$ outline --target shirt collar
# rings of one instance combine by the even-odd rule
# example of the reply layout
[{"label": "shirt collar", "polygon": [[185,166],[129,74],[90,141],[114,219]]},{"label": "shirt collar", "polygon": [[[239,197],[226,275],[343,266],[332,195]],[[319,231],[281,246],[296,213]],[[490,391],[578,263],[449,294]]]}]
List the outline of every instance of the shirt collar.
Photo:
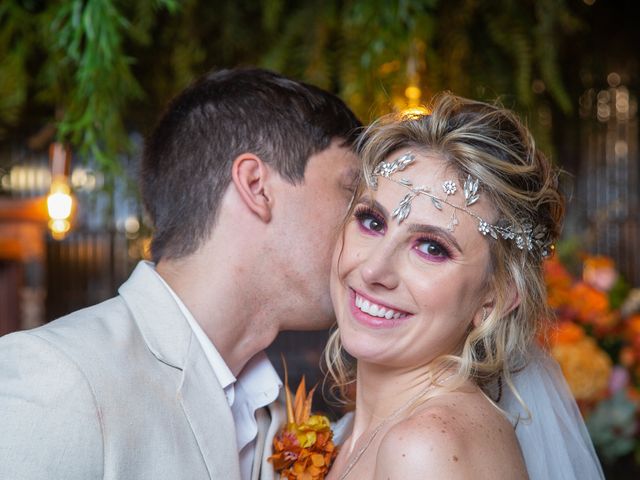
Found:
[{"label": "shirt collar", "polygon": [[282,382],[275,369],[264,352],[260,352],[251,359],[246,365],[239,376],[236,386],[237,400],[232,406],[233,417],[236,421],[238,450],[241,450],[257,436],[257,424],[255,414],[257,410],[270,404],[276,400],[282,386]]}]

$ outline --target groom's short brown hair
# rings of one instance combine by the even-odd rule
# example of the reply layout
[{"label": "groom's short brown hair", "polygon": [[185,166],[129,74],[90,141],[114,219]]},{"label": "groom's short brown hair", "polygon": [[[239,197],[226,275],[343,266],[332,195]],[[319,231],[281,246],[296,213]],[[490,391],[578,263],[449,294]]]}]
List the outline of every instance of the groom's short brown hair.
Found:
[{"label": "groom's short brown hair", "polygon": [[333,139],[340,139],[349,147],[353,146],[360,122],[338,97],[319,88],[289,79],[275,73],[260,69],[235,69],[213,72],[206,75],[185,90],[172,101],[145,143],[140,179],[143,201],[154,227],[151,251],[154,261],[164,258],[179,258],[194,252],[208,236],[215,221],[220,200],[231,180],[231,166],[234,159],[242,153],[253,153],[270,165],[284,178],[293,184],[303,181],[306,164],[310,156],[327,148]]}]

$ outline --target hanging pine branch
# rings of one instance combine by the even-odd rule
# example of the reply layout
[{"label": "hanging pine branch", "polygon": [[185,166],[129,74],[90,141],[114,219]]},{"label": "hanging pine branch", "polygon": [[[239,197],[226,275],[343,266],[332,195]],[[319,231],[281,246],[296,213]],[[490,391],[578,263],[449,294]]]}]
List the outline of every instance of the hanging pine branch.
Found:
[{"label": "hanging pine branch", "polygon": [[[126,32],[133,28],[114,0],[74,0],[63,3],[55,13],[50,31],[53,48],[60,52],[65,52],[71,79],[75,85],[64,100],[58,134],[61,139],[68,140],[82,152],[90,153],[105,168],[116,164],[110,156],[126,149],[126,131],[124,125],[124,111],[129,101],[142,96],[142,91],[138,82],[131,72],[132,59],[125,54],[123,48]],[[175,7],[173,0],[156,2],[171,8]]]},{"label": "hanging pine branch", "polygon": [[[61,0],[47,3],[42,0],[4,0],[0,6],[0,137],[20,125],[26,115],[38,111],[40,123],[55,122],[59,138],[71,142],[75,151],[96,158],[106,171],[117,167],[117,155],[127,149],[127,132],[133,128],[146,132],[167,100],[187,85],[193,78],[213,68],[248,64],[264,66],[337,92],[366,121],[392,110],[410,82],[417,81],[425,97],[445,88],[472,98],[490,99],[501,95],[509,106],[533,113],[554,104],[567,113],[572,107],[559,69],[557,52],[567,30],[577,26],[564,0],[496,0],[488,3],[475,0],[262,0],[256,3],[227,0],[137,0]],[[545,86],[544,93],[531,92],[534,80]]]},{"label": "hanging pine branch", "polygon": [[[17,109],[26,101],[26,91],[35,90],[35,100],[49,106],[51,113],[50,121],[56,121],[58,139],[72,144],[75,150],[86,156],[94,157],[103,169],[108,170],[118,167],[116,156],[127,149],[127,133],[124,123],[127,108],[132,100],[143,96],[138,80],[132,74],[131,66],[134,60],[127,55],[124,46],[126,40],[148,41],[148,24],[133,25],[128,18],[133,14],[115,0],[73,0],[54,2],[48,6],[37,2],[21,2],[9,0],[0,8],[0,23],[3,27],[3,34],[0,40],[0,53],[5,53],[0,69],[3,80],[0,84],[0,92],[14,91],[13,96],[2,95],[0,122],[11,125],[13,117],[7,106]],[[177,4],[174,0],[141,1],[153,10],[162,7],[174,10]],[[43,57],[44,61],[30,71],[27,65],[35,57]]]}]

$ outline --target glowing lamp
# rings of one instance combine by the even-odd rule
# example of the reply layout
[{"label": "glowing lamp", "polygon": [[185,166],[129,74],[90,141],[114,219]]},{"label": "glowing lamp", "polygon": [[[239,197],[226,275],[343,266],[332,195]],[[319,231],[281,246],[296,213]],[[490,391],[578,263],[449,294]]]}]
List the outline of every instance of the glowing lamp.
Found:
[{"label": "glowing lamp", "polygon": [[47,197],[47,206],[48,214],[50,219],[48,225],[53,237],[58,240],[62,239],[69,231],[71,226],[70,222],[70,218],[72,214],[74,203],[69,187],[64,180],[58,179],[52,183],[49,195]]},{"label": "glowing lamp", "polygon": [[49,228],[54,239],[58,240],[63,239],[66,234],[70,229],[70,222],[67,220],[55,220],[53,219],[49,221]]},{"label": "glowing lamp", "polygon": [[411,101],[417,101],[421,98],[422,94],[421,89],[414,85],[410,85],[412,86],[408,86],[405,90],[405,96]]},{"label": "glowing lamp", "polygon": [[68,187],[66,184],[60,183],[56,185],[52,185],[50,193],[47,198],[47,206],[49,217],[54,220],[67,220],[71,215],[73,204],[73,200]]},{"label": "glowing lamp", "polygon": [[65,234],[70,230],[70,218],[72,214],[74,205],[74,201],[70,191],[69,182],[69,173],[71,158],[71,152],[65,145],[55,142],[50,145],[49,152],[50,157],[51,179],[50,192],[46,199],[48,214],[50,219],[48,224],[53,237],[58,240],[64,238]]}]

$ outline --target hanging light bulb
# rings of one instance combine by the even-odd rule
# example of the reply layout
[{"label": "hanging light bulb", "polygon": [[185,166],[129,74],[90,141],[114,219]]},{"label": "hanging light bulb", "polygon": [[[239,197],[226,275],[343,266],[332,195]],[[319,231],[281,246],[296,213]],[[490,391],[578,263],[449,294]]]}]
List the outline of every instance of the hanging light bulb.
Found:
[{"label": "hanging light bulb", "polygon": [[74,201],[69,186],[67,173],[69,166],[69,152],[64,146],[58,143],[53,143],[50,149],[52,179],[50,191],[47,197],[47,207],[49,218],[48,226],[54,239],[60,240],[69,232],[71,227],[70,220],[73,211]]},{"label": "hanging light bulb", "polygon": [[50,193],[47,197],[47,207],[50,218],[54,220],[61,220],[68,219],[71,214],[73,204],[73,200],[70,194],[69,187],[64,182],[57,181],[52,184]]},{"label": "hanging light bulb", "polygon": [[422,95],[422,91],[421,90],[418,86],[414,85],[409,85],[405,90],[405,95],[409,101],[409,103],[417,102],[421,102],[420,101]]}]

